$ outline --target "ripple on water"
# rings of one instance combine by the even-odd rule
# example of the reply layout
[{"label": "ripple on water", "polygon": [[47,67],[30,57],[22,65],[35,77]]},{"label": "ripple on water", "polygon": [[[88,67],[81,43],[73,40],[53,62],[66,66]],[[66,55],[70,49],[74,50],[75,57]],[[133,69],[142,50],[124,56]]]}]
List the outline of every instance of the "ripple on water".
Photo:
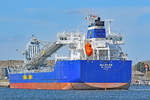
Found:
[{"label": "ripple on water", "polygon": [[0,100],[150,100],[150,86],[132,86],[128,89],[130,90],[110,90],[106,91],[100,90],[64,90],[37,90],[19,89],[14,89],[4,88],[0,88]]}]

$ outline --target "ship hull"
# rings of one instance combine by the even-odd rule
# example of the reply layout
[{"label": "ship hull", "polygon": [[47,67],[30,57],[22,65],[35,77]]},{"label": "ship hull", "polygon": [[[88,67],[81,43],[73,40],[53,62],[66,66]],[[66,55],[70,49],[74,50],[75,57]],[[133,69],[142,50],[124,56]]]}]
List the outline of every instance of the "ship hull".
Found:
[{"label": "ship hull", "polygon": [[130,85],[131,79],[131,61],[116,61],[118,60],[112,61],[105,61],[91,60],[93,61],[87,60],[78,60],[74,61],[57,61],[53,72],[48,72],[28,73],[21,73],[9,74],[10,82],[10,88],[29,89],[44,89],[63,90],[70,90],[77,89],[81,90],[83,89],[85,90],[90,89],[94,90],[93,89],[97,90],[98,89],[128,89]]}]

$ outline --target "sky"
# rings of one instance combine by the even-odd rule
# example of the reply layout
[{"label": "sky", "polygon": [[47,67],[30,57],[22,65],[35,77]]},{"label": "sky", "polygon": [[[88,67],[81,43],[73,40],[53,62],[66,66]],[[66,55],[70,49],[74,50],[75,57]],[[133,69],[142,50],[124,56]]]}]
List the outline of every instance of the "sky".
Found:
[{"label": "sky", "polygon": [[73,31],[78,30],[86,32],[87,30],[87,23],[85,19],[84,20],[85,16],[91,12],[93,12],[97,15],[101,16],[102,19],[113,19],[112,26],[112,31],[118,33],[122,33],[124,37],[125,43],[122,47],[123,51],[127,53],[129,58],[134,62],[146,60],[150,60],[150,29],[149,31],[150,25],[150,0],[1,0],[0,3],[0,60],[12,60],[24,59],[22,52],[25,48],[26,44],[30,39],[33,33],[38,39],[52,42],[57,39],[57,32],[69,31]]}]

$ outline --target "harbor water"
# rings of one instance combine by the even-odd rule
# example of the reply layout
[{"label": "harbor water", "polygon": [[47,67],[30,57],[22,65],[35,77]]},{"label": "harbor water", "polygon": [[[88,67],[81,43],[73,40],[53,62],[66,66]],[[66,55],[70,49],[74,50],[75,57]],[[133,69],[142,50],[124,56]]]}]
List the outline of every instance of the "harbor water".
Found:
[{"label": "harbor water", "polygon": [[16,89],[4,88],[0,88],[0,100],[150,100],[150,86],[131,86],[129,89],[129,90],[95,90],[38,90],[20,89]]}]

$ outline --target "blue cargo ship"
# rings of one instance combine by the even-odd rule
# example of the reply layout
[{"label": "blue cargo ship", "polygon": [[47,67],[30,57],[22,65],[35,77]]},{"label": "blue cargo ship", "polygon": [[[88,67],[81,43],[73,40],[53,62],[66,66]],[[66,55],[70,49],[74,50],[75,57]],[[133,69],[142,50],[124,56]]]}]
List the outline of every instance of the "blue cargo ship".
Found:
[{"label": "blue cargo ship", "polygon": [[[10,69],[9,73],[10,83],[10,88],[33,89],[53,89],[58,90],[81,89],[128,89],[130,85],[131,79],[131,71],[132,61],[127,59],[127,54],[123,53],[123,52],[120,46],[123,42],[122,35],[111,32],[110,27],[111,20],[108,21],[108,31],[105,30],[105,22],[100,19],[100,17],[90,15],[85,19],[89,19],[90,21],[87,34],[75,32],[68,33],[64,32],[57,35],[58,40],[52,43],[48,43],[42,47],[40,47],[41,41],[37,39],[33,36],[31,40],[27,45],[25,50],[23,53],[25,56],[25,63],[23,68],[17,69]],[[59,51],[63,53],[63,47],[67,48],[66,45],[68,45],[68,49],[69,55],[65,56],[61,56],[55,55],[55,62],[54,66],[46,66],[46,62],[47,58],[58,53],[55,51]]]}]

